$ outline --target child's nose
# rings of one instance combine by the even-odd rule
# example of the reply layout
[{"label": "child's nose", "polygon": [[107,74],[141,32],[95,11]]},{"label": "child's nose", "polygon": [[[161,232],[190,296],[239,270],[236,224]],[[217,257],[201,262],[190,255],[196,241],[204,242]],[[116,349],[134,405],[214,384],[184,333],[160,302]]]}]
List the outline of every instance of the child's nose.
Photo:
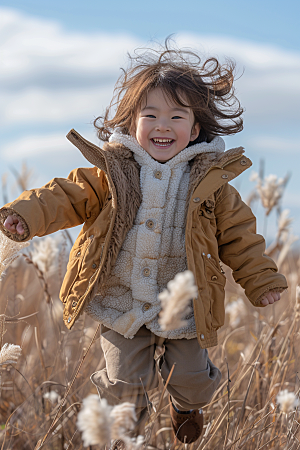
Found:
[{"label": "child's nose", "polygon": [[171,128],[169,123],[167,122],[169,121],[164,120],[160,120],[156,125],[155,129],[157,130],[155,131],[170,131]]}]

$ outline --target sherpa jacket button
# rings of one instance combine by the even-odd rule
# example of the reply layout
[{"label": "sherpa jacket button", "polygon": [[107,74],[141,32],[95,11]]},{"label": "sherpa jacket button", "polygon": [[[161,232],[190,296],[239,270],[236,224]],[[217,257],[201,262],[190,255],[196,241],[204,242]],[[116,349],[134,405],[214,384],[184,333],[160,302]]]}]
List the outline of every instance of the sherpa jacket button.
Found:
[{"label": "sherpa jacket button", "polygon": [[215,275],[213,275],[211,278],[212,281],[215,281],[219,278]]},{"label": "sherpa jacket button", "polygon": [[67,321],[69,324],[71,321],[71,317],[69,317]]},{"label": "sherpa jacket button", "polygon": [[144,312],[145,311],[146,311],[150,309],[151,308],[151,304],[147,303],[145,303],[142,308]]},{"label": "sherpa jacket button", "polygon": [[161,179],[162,177],[162,172],[160,171],[156,171],[154,175],[156,179]]},{"label": "sherpa jacket button", "polygon": [[248,162],[244,159],[243,158],[240,162],[241,165],[246,165],[247,163]]},{"label": "sherpa jacket button", "polygon": [[197,197],[193,199],[193,202],[197,203],[200,202],[200,198],[198,197]]},{"label": "sherpa jacket button", "polygon": [[204,338],[204,334],[201,334],[200,338],[202,339],[200,340],[204,340],[205,336]]},{"label": "sherpa jacket button", "polygon": [[145,277],[149,277],[151,272],[149,268],[144,268],[143,270],[143,274]]},{"label": "sherpa jacket button", "polygon": [[227,179],[228,177],[228,175],[227,174],[223,174],[222,177],[223,179]]},{"label": "sherpa jacket button", "polygon": [[147,228],[151,230],[153,229],[155,225],[155,221],[151,219],[149,219],[145,222],[147,223],[145,224]]}]

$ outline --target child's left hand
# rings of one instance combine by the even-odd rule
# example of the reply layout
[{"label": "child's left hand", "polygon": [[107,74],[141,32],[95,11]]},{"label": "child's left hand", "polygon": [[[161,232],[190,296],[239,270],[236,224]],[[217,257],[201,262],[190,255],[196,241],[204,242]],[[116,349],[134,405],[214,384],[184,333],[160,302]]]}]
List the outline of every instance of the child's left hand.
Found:
[{"label": "child's left hand", "polygon": [[267,306],[268,304],[272,304],[280,300],[280,293],[278,292],[267,292],[269,293],[265,294],[261,301],[261,303],[263,306]]}]

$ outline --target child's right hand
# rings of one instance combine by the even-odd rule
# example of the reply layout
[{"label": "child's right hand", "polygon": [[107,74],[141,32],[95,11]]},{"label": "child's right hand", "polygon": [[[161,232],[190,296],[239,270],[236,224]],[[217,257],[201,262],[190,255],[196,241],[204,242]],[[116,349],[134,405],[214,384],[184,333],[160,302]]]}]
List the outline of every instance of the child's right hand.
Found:
[{"label": "child's right hand", "polygon": [[21,222],[18,217],[13,215],[9,215],[6,219],[3,225],[7,230],[13,234],[17,234],[22,235],[24,234],[24,229]]}]

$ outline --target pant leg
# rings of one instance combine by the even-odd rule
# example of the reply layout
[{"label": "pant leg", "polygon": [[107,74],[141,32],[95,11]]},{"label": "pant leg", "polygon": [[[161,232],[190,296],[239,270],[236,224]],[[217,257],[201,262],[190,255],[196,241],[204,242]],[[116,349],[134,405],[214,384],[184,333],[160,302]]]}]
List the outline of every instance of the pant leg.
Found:
[{"label": "pant leg", "polygon": [[196,339],[176,339],[172,340],[165,340],[165,353],[160,365],[160,372],[165,382],[174,363],[176,363],[174,370],[167,388],[172,398],[173,403],[178,409],[183,410],[197,409],[206,405],[211,399],[221,379],[221,374],[219,370],[210,360],[206,349],[202,349]]},{"label": "pant leg", "polygon": [[158,385],[158,377],[154,360],[155,344],[155,336],[144,326],[138,332],[133,339],[127,339],[115,331],[105,328],[101,335],[101,344],[105,359],[106,365],[105,369],[96,372],[91,376],[91,380],[96,386],[101,398],[106,398],[109,404],[113,405],[127,401],[135,403],[138,417],[147,405],[143,385],[146,391],[156,388]]}]

